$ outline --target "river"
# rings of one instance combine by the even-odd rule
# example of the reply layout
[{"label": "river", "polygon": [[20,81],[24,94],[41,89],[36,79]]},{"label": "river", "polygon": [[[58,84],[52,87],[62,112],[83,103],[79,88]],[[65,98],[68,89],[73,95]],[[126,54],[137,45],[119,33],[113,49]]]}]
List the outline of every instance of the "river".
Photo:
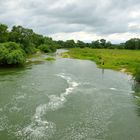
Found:
[{"label": "river", "polygon": [[0,71],[0,140],[140,140],[140,118],[138,108],[133,94],[134,92],[132,87],[133,81],[129,75],[111,70],[104,70],[97,68],[96,64],[90,61],[84,60],[80,60],[56,57],[56,61],[45,62],[30,64],[23,68],[1,68]]}]

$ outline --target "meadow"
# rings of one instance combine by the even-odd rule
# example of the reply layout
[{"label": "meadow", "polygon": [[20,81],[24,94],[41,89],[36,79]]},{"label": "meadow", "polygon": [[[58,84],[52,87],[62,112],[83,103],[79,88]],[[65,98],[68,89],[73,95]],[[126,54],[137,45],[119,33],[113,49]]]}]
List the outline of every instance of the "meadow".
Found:
[{"label": "meadow", "polygon": [[68,57],[68,56],[72,58],[87,60],[95,61],[98,67],[107,69],[111,69],[124,71],[128,73],[135,74],[137,68],[138,69],[140,66],[140,50],[131,50],[113,49],[97,49],[83,48],[85,49],[77,48],[72,48],[74,49],[70,49],[69,52],[64,53],[63,56],[64,57]]}]

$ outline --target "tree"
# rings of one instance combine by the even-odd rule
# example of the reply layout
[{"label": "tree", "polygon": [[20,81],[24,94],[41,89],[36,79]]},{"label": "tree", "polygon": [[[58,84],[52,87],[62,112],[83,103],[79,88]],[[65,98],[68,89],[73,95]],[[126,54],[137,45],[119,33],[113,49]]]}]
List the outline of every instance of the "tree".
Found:
[{"label": "tree", "polygon": [[104,39],[100,39],[100,43],[101,47],[105,48],[106,46],[106,40]]},{"label": "tree", "polygon": [[132,49],[132,50],[136,49],[140,49],[140,39],[136,38],[133,38],[131,39],[127,41],[126,41],[125,45],[125,49]]},{"label": "tree", "polygon": [[41,51],[46,53],[55,52],[57,50],[55,48],[46,44],[43,44],[38,47]]},{"label": "tree", "polygon": [[101,48],[101,46],[99,40],[94,41],[93,43],[96,49],[97,48]]},{"label": "tree", "polygon": [[106,41],[105,48],[112,48],[112,45],[110,41],[108,41],[107,43]]},{"label": "tree", "polygon": [[86,44],[82,41],[78,40],[76,46],[80,48],[85,48],[86,46]]},{"label": "tree", "polygon": [[10,33],[10,36],[9,40],[13,42],[20,43],[22,47],[23,50],[28,54],[34,53],[35,51],[35,46],[34,42],[35,38],[34,40],[35,35],[33,31],[33,30],[25,28],[24,28],[21,26],[13,26],[13,27]]},{"label": "tree", "polygon": [[61,40],[59,40],[55,42],[59,45],[59,48],[65,48],[65,42]]},{"label": "tree", "polygon": [[8,40],[8,36],[9,34],[7,25],[4,24],[0,24],[0,43],[7,42]]},{"label": "tree", "polygon": [[65,43],[65,48],[75,48],[76,46],[75,42],[73,41],[75,40],[67,40]]}]

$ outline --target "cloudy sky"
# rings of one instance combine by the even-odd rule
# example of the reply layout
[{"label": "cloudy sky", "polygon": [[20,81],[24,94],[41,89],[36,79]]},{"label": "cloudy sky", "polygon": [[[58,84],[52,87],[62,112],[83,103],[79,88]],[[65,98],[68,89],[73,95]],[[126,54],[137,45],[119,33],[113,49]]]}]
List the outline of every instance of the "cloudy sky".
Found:
[{"label": "cloudy sky", "polygon": [[130,38],[135,37],[140,37],[140,0],[0,0],[0,22],[6,24],[11,27],[14,25],[22,25],[22,26],[34,29],[35,32],[49,36],[50,36],[57,40],[61,39],[62,40],[73,39],[78,40],[82,40],[87,42],[93,40],[104,38],[111,41],[115,43],[122,42]]}]

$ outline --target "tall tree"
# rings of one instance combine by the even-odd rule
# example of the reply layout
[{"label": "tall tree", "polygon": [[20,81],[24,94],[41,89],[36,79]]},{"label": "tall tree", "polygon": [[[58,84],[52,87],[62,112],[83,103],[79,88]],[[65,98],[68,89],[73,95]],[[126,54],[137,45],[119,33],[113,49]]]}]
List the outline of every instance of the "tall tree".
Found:
[{"label": "tall tree", "polygon": [[35,45],[33,41],[34,33],[32,29],[23,28],[22,26],[13,26],[13,27],[10,33],[10,38],[9,40],[13,42],[20,43],[23,49],[26,53],[33,53],[35,49]]},{"label": "tall tree", "polygon": [[104,39],[100,39],[100,41],[101,47],[105,48],[106,46],[106,40]]},{"label": "tall tree", "polygon": [[9,34],[8,30],[8,26],[4,24],[0,24],[0,43],[7,42],[8,40],[8,34]]},{"label": "tall tree", "polygon": [[75,48],[76,46],[75,42],[73,41],[75,40],[67,40],[65,44],[65,47],[68,48]]},{"label": "tall tree", "polygon": [[77,47],[82,48],[86,47],[86,44],[82,41],[78,40],[76,45]]},{"label": "tall tree", "polygon": [[127,41],[126,41],[125,45],[125,49],[132,49],[132,50],[136,49],[140,49],[140,39],[138,38],[133,38],[131,39]]}]

